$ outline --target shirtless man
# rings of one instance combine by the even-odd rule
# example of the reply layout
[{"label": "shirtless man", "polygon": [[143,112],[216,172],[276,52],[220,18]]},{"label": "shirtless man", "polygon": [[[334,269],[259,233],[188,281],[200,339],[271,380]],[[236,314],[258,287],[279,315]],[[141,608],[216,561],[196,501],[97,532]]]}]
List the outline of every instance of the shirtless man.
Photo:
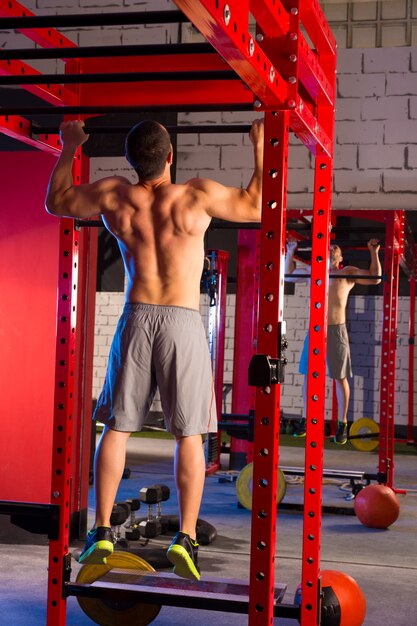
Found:
[{"label": "shirtless man", "polygon": [[[347,416],[350,391],[348,376],[352,376],[349,342],[346,326],[346,307],[349,294],[355,284],[370,285],[378,284],[381,279],[361,278],[354,277],[365,274],[380,276],[382,272],[378,254],[380,246],[377,239],[370,239],[367,243],[371,259],[369,271],[364,270],[353,266],[349,266],[339,269],[343,260],[341,248],[336,245],[331,245],[329,260],[329,273],[333,276],[347,277],[342,279],[334,278],[329,278],[328,303],[327,356],[328,375],[335,380],[338,409],[338,429],[334,439],[335,443],[343,444],[347,443]],[[310,275],[310,268],[295,268],[294,256],[297,246],[297,241],[288,241],[287,246],[287,253],[285,263],[285,274],[294,274],[284,279],[289,282],[308,282]],[[306,413],[307,385],[306,376],[308,372],[308,334],[307,334],[300,360],[299,371],[304,375],[303,388],[303,397],[304,409],[303,418],[295,436],[305,436],[306,430]]]},{"label": "shirtless man", "polygon": [[106,425],[95,454],[95,481],[96,517],[80,559],[81,563],[103,563],[113,551],[110,517],[125,464],[126,444],[131,432],[141,431],[158,385],[167,430],[176,438],[174,469],[179,505],[180,529],[166,553],[178,576],[199,580],[200,574],[197,559],[196,524],[204,486],[205,462],[201,435],[217,429],[210,357],[205,332],[199,312],[200,282],[204,260],[204,235],[213,217],[236,222],[260,222],[261,204],[264,126],[260,119],[253,123],[250,134],[254,149],[254,172],[246,190],[224,186],[212,180],[197,178],[182,184],[172,184],[170,172],[173,156],[169,135],[165,128],[153,120],[147,120],[133,127],[126,138],[126,158],[137,173],[139,181],[135,184],[120,176],[109,177],[90,184],[73,186],[72,167],[76,149],[89,139],[83,130],[84,122],[76,121],[61,124],[62,151],[50,181],[45,204],[48,212],[58,217],[89,218],[100,214],[106,227],[117,239],[124,263],[127,277],[126,304],[113,340],[104,386],[93,417]]}]

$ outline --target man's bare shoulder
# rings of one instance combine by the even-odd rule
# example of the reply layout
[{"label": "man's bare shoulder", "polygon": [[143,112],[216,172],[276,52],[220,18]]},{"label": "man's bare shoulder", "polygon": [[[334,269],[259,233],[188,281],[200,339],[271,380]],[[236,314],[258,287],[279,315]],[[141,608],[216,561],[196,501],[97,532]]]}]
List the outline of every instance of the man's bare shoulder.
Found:
[{"label": "man's bare shoulder", "polygon": [[104,191],[107,189],[115,189],[118,187],[126,186],[130,187],[134,185],[126,177],[120,176],[111,176],[100,179],[92,184],[96,186]]},{"label": "man's bare shoulder", "polygon": [[204,178],[192,178],[183,183],[185,185],[183,186],[193,189],[207,193],[210,193],[214,186],[219,184],[214,181],[210,179]]},{"label": "man's bare shoulder", "polygon": [[331,270],[331,274],[338,275],[346,277],[352,277],[352,281],[354,279],[355,275],[359,273],[361,271],[360,269],[354,266],[349,266],[351,265],[335,270]]}]

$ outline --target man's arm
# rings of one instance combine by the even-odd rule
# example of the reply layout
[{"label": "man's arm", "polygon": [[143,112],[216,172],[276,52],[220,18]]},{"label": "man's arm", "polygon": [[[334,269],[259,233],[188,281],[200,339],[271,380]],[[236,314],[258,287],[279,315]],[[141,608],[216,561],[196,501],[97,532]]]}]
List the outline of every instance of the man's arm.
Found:
[{"label": "man's arm", "polygon": [[[380,245],[378,239],[370,239],[367,244],[370,254],[371,259],[370,266],[368,271],[371,276],[382,276],[382,269],[381,264],[379,258],[379,253]],[[376,279],[368,278],[358,278],[354,281],[358,284],[367,285],[375,285],[381,282],[380,278]],[[354,267],[348,267],[349,275],[355,278],[355,275],[362,275],[367,272],[362,269]]]},{"label": "man's arm", "polygon": [[[296,268],[294,260],[294,255],[297,248],[297,242],[294,240],[289,240],[287,243],[287,251],[285,259],[285,281],[293,283],[303,283],[307,282],[310,276],[310,272],[305,268]],[[294,274],[291,277],[287,276],[289,274]]]},{"label": "man's arm", "polygon": [[119,177],[107,178],[94,183],[74,186],[72,174],[73,161],[78,147],[87,141],[89,136],[83,130],[84,122],[78,121],[61,123],[60,130],[63,147],[59,158],[50,178],[45,203],[46,210],[51,214],[59,217],[88,218],[98,215],[106,208],[110,208],[118,187],[123,179]]},{"label": "man's arm", "polygon": [[189,184],[203,192],[205,197],[204,203],[208,216],[234,222],[261,222],[262,183],[263,167],[264,135],[264,124],[262,120],[255,120],[252,125],[250,136],[254,150],[254,172],[246,189],[240,189],[233,187],[228,187],[208,179],[193,179]]}]

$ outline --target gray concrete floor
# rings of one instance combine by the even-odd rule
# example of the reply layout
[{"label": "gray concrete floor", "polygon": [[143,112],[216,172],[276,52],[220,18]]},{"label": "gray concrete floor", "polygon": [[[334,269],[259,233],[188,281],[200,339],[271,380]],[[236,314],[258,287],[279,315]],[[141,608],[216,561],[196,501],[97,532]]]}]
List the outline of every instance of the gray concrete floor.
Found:
[{"label": "gray concrete floor", "polygon": [[[417,626],[417,455],[399,455],[396,459],[396,486],[408,489],[407,495],[400,496],[401,512],[398,521],[388,530],[373,530],[362,526],[355,516],[324,515],[322,529],[321,569],[336,569],[353,576],[365,594],[368,606],[364,626]],[[248,580],[249,571],[250,533],[250,512],[237,507],[234,482],[220,483],[217,477],[211,475],[207,480],[200,517],[217,527],[218,537],[211,545],[200,547],[200,561],[203,573],[208,576]],[[25,544],[20,539],[18,544],[0,543],[0,626],[38,626],[45,624],[47,577],[47,545]],[[131,478],[122,481],[117,500],[137,496],[140,487],[162,481],[171,487],[171,499],[163,505],[163,513],[176,514],[177,506],[172,471],[173,441],[132,438],[129,442],[127,464],[132,470]],[[283,512],[278,515],[276,581],[288,585],[285,601],[292,602],[301,574],[302,514],[294,512]],[[163,607],[153,623],[157,626],[208,626],[215,620],[221,626],[242,626],[248,619],[242,615]],[[332,468],[376,471],[377,454],[340,450],[325,451],[325,468]],[[87,626],[93,623],[82,611],[75,598],[69,598],[67,604],[67,626]],[[282,446],[280,453],[280,466],[303,466],[303,449]],[[323,495],[323,504],[349,506],[339,485],[325,483]],[[302,498],[302,484],[289,484],[284,502],[300,502]],[[156,546],[167,546],[170,538],[162,537],[151,542]],[[275,623],[286,626],[297,622],[276,618]],[[93,513],[93,498],[90,494],[89,518]],[[73,579],[80,568],[74,560]]]}]

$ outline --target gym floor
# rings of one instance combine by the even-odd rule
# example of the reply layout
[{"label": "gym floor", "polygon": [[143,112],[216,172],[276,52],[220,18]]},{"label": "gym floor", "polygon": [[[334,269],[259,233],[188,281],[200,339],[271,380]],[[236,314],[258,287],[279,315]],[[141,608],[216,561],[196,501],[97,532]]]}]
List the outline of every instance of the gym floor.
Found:
[{"label": "gym floor", "polygon": [[[410,448],[410,454],[396,455],[396,487],[410,490],[406,495],[399,495],[401,508],[400,517],[388,530],[369,529],[362,525],[355,516],[323,514],[321,563],[322,569],[336,569],[354,577],[367,597],[367,613],[364,626],[413,626],[417,624],[417,471],[417,454]],[[2,591],[0,597],[0,625],[40,626],[46,623],[47,564],[48,550],[45,542],[32,544],[33,540],[24,533],[12,543],[7,543],[7,531],[0,531],[0,582]],[[249,574],[250,530],[250,511],[237,507],[236,482],[219,482],[218,476],[208,476],[200,517],[216,527],[218,536],[212,544],[200,547],[199,558],[203,576],[248,580]],[[131,470],[131,478],[122,480],[117,501],[138,496],[140,488],[159,482],[171,487],[171,498],[163,504],[163,513],[177,514],[177,506],[172,471],[173,441],[164,439],[130,438],[128,445],[127,465]],[[302,515],[298,512],[281,511],[278,516],[277,537],[276,581],[287,584],[286,601],[292,603],[301,573]],[[161,626],[207,626],[214,620],[221,626],[242,626],[248,619],[242,615],[163,606],[153,625]],[[325,450],[325,469],[362,470],[376,473],[378,454],[339,448]],[[331,481],[324,481],[323,504],[354,507],[352,503],[345,500],[347,492]],[[67,604],[67,626],[87,626],[93,623],[80,608],[76,598],[69,598]],[[280,446],[280,466],[303,466],[303,448]],[[302,502],[303,483],[289,483],[284,502]],[[167,535],[150,541],[149,546],[165,549],[171,540]],[[276,619],[274,623],[287,626],[297,624],[294,620]],[[93,496],[90,488],[89,519],[93,517]],[[73,580],[79,569],[78,563],[73,559]]]}]

